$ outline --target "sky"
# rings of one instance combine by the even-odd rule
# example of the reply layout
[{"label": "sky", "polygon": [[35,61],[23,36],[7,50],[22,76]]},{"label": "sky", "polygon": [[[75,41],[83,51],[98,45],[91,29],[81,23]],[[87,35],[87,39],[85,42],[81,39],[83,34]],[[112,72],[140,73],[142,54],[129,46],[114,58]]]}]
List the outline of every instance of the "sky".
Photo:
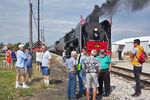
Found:
[{"label": "sky", "polygon": [[[106,1],[107,0],[41,0],[41,29],[44,25],[45,34],[45,38],[46,42],[48,45],[52,45],[55,41],[64,36],[65,33],[70,31],[71,29],[76,27],[76,25],[80,22],[80,18],[81,14],[85,19],[93,10],[96,4],[100,6],[102,6],[100,5]],[[15,43],[20,42],[24,43],[28,42],[29,38],[29,0],[1,0],[0,3],[0,42],[9,43]],[[113,25],[112,26],[112,42],[126,38],[142,36],[146,36],[150,35],[150,3],[149,5],[144,7],[143,9],[133,12],[129,11],[129,9],[121,7],[118,10],[116,14],[112,16]],[[37,17],[37,0],[31,0],[33,3],[33,9],[35,17],[36,19]],[[34,22],[33,23],[33,41],[37,41],[37,31]],[[110,16],[102,16],[101,15],[100,20],[101,21],[105,19],[109,19]]]}]

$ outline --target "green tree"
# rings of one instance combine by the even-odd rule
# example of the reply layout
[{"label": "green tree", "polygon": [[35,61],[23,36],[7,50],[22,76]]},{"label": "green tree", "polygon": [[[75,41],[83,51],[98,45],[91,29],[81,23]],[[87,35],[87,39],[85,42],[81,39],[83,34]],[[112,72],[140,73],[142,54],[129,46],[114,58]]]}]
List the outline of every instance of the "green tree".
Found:
[{"label": "green tree", "polygon": [[29,46],[29,42],[27,42],[24,47],[26,50]]},{"label": "green tree", "polygon": [[11,51],[14,47],[17,51],[19,48],[18,46],[22,43],[19,42],[15,44],[10,47]]},{"label": "green tree", "polygon": [[2,49],[4,45],[3,43],[4,42],[0,43],[0,49]]}]

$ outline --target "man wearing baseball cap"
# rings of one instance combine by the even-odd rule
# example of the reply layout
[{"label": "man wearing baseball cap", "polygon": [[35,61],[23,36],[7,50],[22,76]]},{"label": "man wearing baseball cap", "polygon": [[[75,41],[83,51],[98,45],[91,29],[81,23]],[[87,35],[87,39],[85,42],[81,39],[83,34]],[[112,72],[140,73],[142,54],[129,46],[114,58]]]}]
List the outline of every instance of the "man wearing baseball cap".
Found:
[{"label": "man wearing baseball cap", "polygon": [[25,79],[27,74],[27,70],[25,66],[25,61],[26,63],[27,59],[30,59],[32,58],[30,57],[27,58],[27,57],[24,52],[23,49],[24,51],[24,45],[22,44],[19,45],[19,50],[17,52],[17,56],[16,69],[17,73],[16,78],[16,86],[14,87],[18,88],[22,87],[19,85],[18,79],[19,81],[19,76],[22,76],[21,80],[22,78],[22,84],[23,84],[22,88],[28,88],[30,87],[25,84]]}]

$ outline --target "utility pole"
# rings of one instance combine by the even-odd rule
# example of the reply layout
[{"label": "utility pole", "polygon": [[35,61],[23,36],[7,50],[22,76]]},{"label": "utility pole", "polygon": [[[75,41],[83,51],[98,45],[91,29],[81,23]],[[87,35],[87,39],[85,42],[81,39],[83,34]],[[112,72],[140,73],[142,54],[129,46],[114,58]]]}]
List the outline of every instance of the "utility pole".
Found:
[{"label": "utility pole", "polygon": [[80,53],[82,50],[82,25],[80,21]]},{"label": "utility pole", "polygon": [[44,25],[43,28],[43,42],[45,42],[44,30]]},{"label": "utility pole", "polygon": [[40,48],[39,41],[40,43],[40,0],[38,0],[38,48]]},{"label": "utility pole", "polygon": [[41,41],[43,44],[43,30],[41,28]]},{"label": "utility pole", "polygon": [[31,49],[32,52],[32,41],[33,43],[32,38],[32,3],[29,2],[29,8],[30,6],[29,13],[29,46]]}]

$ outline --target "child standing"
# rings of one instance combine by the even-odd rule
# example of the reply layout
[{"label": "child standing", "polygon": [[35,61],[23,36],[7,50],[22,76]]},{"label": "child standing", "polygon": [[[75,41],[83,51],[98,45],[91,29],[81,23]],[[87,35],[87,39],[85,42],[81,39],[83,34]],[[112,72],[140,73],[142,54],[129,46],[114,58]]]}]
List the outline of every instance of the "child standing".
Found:
[{"label": "child standing", "polygon": [[6,68],[6,58],[4,58],[3,63],[3,68]]}]

